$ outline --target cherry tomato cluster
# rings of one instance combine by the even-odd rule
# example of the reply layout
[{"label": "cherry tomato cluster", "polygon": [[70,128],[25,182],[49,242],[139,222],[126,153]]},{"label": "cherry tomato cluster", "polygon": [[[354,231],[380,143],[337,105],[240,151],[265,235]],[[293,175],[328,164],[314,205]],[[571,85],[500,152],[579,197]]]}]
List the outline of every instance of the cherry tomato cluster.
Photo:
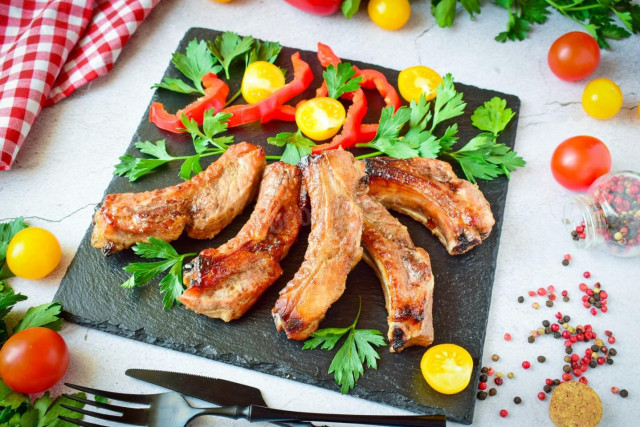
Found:
[{"label": "cherry tomato cluster", "polygon": [[[371,20],[380,27],[387,30],[397,30],[403,27],[409,20],[411,13],[411,8],[409,0],[370,0],[367,7],[367,11]],[[343,0],[284,0],[288,3],[306,12],[317,15],[324,16],[330,15],[336,13],[340,8]]]},{"label": "cherry tomato cluster", "polygon": [[[607,147],[602,141],[591,136],[582,135],[570,138],[562,142],[553,153],[551,161],[551,170],[556,181],[566,188],[576,191],[584,191],[600,176],[609,172],[611,167],[611,156]],[[548,65],[553,73],[562,80],[574,82],[585,79],[597,69],[600,61],[600,49],[596,40],[588,34],[581,32],[570,32],[558,38],[550,47],[547,58]],[[586,85],[581,99],[583,108],[588,115],[601,120],[608,119],[616,115],[622,107],[623,95],[618,85],[608,78],[597,78]]]},{"label": "cherry tomato cluster", "polygon": [[[547,58],[548,64],[552,72],[561,79],[567,81],[577,81],[582,80],[591,75],[598,67],[600,60],[600,49],[596,40],[588,34],[581,32],[570,32],[558,38],[550,47]],[[623,95],[618,85],[609,79],[605,78],[599,78],[588,83],[583,92],[582,99],[583,108],[588,115],[598,119],[608,119],[616,115],[622,107]]]}]

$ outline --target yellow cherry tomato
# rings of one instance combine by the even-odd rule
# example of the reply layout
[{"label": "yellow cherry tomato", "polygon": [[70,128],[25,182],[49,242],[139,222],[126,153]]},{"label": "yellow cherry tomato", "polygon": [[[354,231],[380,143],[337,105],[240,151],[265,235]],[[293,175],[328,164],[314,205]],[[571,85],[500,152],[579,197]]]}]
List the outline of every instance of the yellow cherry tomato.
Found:
[{"label": "yellow cherry tomato", "polygon": [[404,26],[409,20],[411,13],[411,7],[408,0],[370,0],[368,4],[368,13],[371,20],[380,27],[387,30],[397,30]]},{"label": "yellow cherry tomato", "polygon": [[471,356],[467,350],[455,344],[440,344],[431,347],[424,354],[420,364],[423,376],[429,385],[438,392],[445,394],[455,394],[465,389],[470,382],[473,366],[473,362]]},{"label": "yellow cherry tomato", "polygon": [[621,108],[623,103],[623,95],[618,85],[609,79],[603,78],[592,80],[585,88],[582,97],[582,105],[585,111],[591,116],[598,119],[608,119],[616,115]]},{"label": "yellow cherry tomato", "polygon": [[281,70],[275,65],[266,61],[257,61],[250,64],[247,68],[244,74],[241,85],[241,90],[243,98],[250,104],[255,104],[261,101],[280,89],[285,85],[285,78]]},{"label": "yellow cherry tomato", "polygon": [[436,89],[443,81],[442,77],[434,70],[425,66],[418,65],[404,69],[399,73],[398,80],[398,86],[401,96],[408,102],[413,101],[418,102],[421,95],[424,95],[427,101],[434,99],[437,93]]},{"label": "yellow cherry tomato", "polygon": [[335,99],[327,97],[317,97],[304,102],[296,110],[295,119],[298,127],[304,135],[313,140],[318,141],[323,141],[336,135],[345,120],[346,114],[344,106]]},{"label": "yellow cherry tomato", "polygon": [[61,259],[61,247],[56,237],[50,231],[37,227],[30,227],[22,230],[15,234],[8,246],[6,256],[7,264],[9,268],[16,276],[27,279],[39,279],[44,277],[53,271],[57,266]]}]

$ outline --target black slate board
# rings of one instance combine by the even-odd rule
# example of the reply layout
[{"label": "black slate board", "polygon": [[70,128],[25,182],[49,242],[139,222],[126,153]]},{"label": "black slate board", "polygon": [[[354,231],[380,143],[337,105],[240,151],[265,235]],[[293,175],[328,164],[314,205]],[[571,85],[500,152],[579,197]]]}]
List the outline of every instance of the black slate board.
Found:
[{"label": "black slate board", "polygon": [[[304,257],[308,227],[304,228],[283,264],[284,274],[243,318],[230,323],[198,315],[181,307],[163,312],[161,296],[156,284],[134,290],[126,290],[117,286],[128,278],[121,268],[137,258],[129,250],[107,258],[90,246],[90,226],[54,298],[64,305],[66,320],[118,335],[266,373],[338,391],[333,378],[327,371],[334,353],[320,350],[302,351],[302,342],[288,341],[283,334],[277,334],[270,313],[280,290],[293,276]],[[433,314],[437,343],[453,342],[468,348],[474,360],[473,380],[463,392],[450,396],[437,393],[428,386],[421,375],[419,364],[425,348],[410,348],[400,354],[392,354],[382,348],[378,370],[368,369],[357,383],[351,395],[420,413],[445,413],[450,420],[467,424],[472,423],[476,392],[475,386],[483,349],[508,181],[503,177],[490,182],[481,182],[480,187],[491,204],[496,221],[492,234],[483,244],[462,256],[449,256],[439,242],[422,226],[406,217],[399,216],[410,232],[415,243],[429,252],[435,277],[434,308]],[[362,297],[362,313],[357,327],[387,330],[384,300],[378,279],[365,263],[361,262],[349,276],[345,294],[329,311],[320,327],[341,327],[352,323],[358,308],[358,298]],[[494,96],[504,97],[514,112],[519,113],[520,102],[517,97],[456,83],[468,104],[465,115],[458,119],[460,140],[462,144],[480,132],[471,126],[470,115],[480,104]],[[190,136],[165,133],[149,123],[147,111],[143,117],[126,153],[140,155],[133,145],[136,141],[166,139],[169,153],[175,154],[191,154]],[[179,183],[179,165],[172,165],[165,170],[131,184],[125,178],[115,177],[104,193],[138,192]],[[266,138],[282,131],[295,131],[295,123],[272,122],[265,125],[253,124],[233,130],[237,142],[245,140],[264,146],[268,154],[278,154],[281,149],[267,144]],[[182,236],[174,245],[180,253],[195,252],[208,247],[217,247],[235,235],[253,210],[249,208],[213,240],[199,242]],[[151,101],[163,101],[168,111],[175,111],[194,99],[158,89]],[[211,40],[220,32],[193,27],[185,35],[177,49],[183,52],[188,42],[194,38]],[[302,58],[312,66],[317,79],[303,96],[311,97],[321,81],[321,68],[314,52],[301,51]],[[367,124],[376,121],[383,102],[377,94],[370,94]],[[518,115],[500,137],[503,143],[514,147]],[[352,61],[360,67],[380,70],[396,86],[398,71]],[[285,47],[276,64],[289,69],[291,79],[290,55],[296,50]],[[179,77],[179,72],[169,65],[164,76]],[[231,85],[231,93],[235,92],[239,83],[235,80]],[[340,54],[340,46],[333,46],[336,53]]]}]

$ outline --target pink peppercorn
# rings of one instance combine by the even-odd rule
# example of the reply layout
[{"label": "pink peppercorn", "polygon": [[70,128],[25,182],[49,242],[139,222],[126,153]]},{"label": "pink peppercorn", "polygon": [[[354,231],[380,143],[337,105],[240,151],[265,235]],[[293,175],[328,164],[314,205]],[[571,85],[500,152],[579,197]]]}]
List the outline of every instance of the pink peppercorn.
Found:
[{"label": "pink peppercorn", "polygon": [[601,308],[601,312],[606,313],[608,311],[608,307],[606,305],[602,305]]},{"label": "pink peppercorn", "polygon": [[531,365],[530,366],[530,362],[527,361],[523,361],[522,363],[522,367],[525,369],[529,369]]},{"label": "pink peppercorn", "polygon": [[588,289],[584,292],[586,292],[587,296],[592,297],[590,296],[594,296],[594,293],[592,289]]},{"label": "pink peppercorn", "polygon": [[607,360],[603,357],[598,357],[597,361],[598,365],[604,365],[606,361]]},{"label": "pink peppercorn", "polygon": [[568,292],[567,290],[563,290],[561,294],[564,298],[565,297],[568,296]]},{"label": "pink peppercorn", "polygon": [[541,296],[542,296],[546,295],[547,291],[543,288],[541,287],[537,290],[537,294]]},{"label": "pink peppercorn", "polygon": [[611,336],[613,333],[609,330],[605,330],[605,332],[604,332],[606,336]]},{"label": "pink peppercorn", "polygon": [[530,290],[529,292],[528,290],[528,295],[532,297],[536,296],[536,293],[535,292]]},{"label": "pink peppercorn", "polygon": [[499,377],[497,377],[494,379],[494,383],[499,386],[501,386],[503,383],[503,379]]},{"label": "pink peppercorn", "polygon": [[485,382],[479,382],[478,387],[479,390],[485,390],[487,387],[487,383]]},{"label": "pink peppercorn", "polygon": [[563,381],[570,381],[571,379],[571,374],[567,373],[563,373],[562,377]]},{"label": "pink peppercorn", "polygon": [[512,339],[512,338],[511,334],[507,333],[505,333],[504,336],[504,340],[507,341],[511,341]]},{"label": "pink peppercorn", "polygon": [[555,315],[555,316],[557,319],[561,319],[563,316],[561,312],[557,312]]},{"label": "pink peppercorn", "polygon": [[568,330],[566,330],[562,332],[562,336],[565,340],[566,339],[570,338],[571,334]]},{"label": "pink peppercorn", "polygon": [[585,271],[583,274],[584,279],[585,278],[589,278],[591,277],[591,273],[589,271]]},{"label": "pink peppercorn", "polygon": [[619,390],[619,388],[615,386],[611,387],[611,392],[614,394],[618,394]]},{"label": "pink peppercorn", "polygon": [[579,289],[584,292],[585,291],[586,291],[588,287],[587,287],[586,283],[580,283],[579,285]]},{"label": "pink peppercorn", "polygon": [[591,308],[590,313],[594,316],[598,315],[597,314],[597,310],[595,308]]},{"label": "pink peppercorn", "polygon": [[546,399],[546,394],[543,392],[539,392],[537,396],[538,396],[538,399],[542,401]]},{"label": "pink peppercorn", "polygon": [[549,285],[547,288],[547,291],[551,293],[553,293],[555,291],[555,287],[553,285]]},{"label": "pink peppercorn", "polygon": [[551,325],[551,330],[554,332],[558,331],[560,327],[559,326],[557,323],[555,323]]},{"label": "pink peppercorn", "polygon": [[508,416],[508,411],[504,409],[502,409],[502,411],[501,409],[499,413],[500,415],[500,416],[504,418]]},{"label": "pink peppercorn", "polygon": [[574,376],[579,377],[581,376],[583,372],[578,368],[574,369],[573,372]]},{"label": "pink peppercorn", "polygon": [[609,344],[613,344],[617,341],[616,340],[614,336],[609,336],[608,338],[608,342]]},{"label": "pink peppercorn", "polygon": [[583,377],[580,378],[579,381],[580,382],[584,384],[588,384],[588,382],[587,378],[583,376]]},{"label": "pink peppercorn", "polygon": [[580,370],[583,372],[586,372],[587,371],[589,366],[587,364],[583,364],[580,366]]},{"label": "pink peppercorn", "polygon": [[549,378],[548,377],[545,381],[546,386],[547,385],[551,385],[549,386],[553,385],[553,380]]},{"label": "pink peppercorn", "polygon": [[605,299],[609,296],[608,295],[606,291],[601,291],[600,294],[601,301],[603,299]]},{"label": "pink peppercorn", "polygon": [[577,353],[573,353],[570,358],[572,362],[577,362],[579,359],[579,355]]},{"label": "pink peppercorn", "polygon": [[491,367],[489,367],[487,373],[488,376],[490,376],[494,374],[494,369]]},{"label": "pink peppercorn", "polygon": [[573,257],[569,254],[565,254],[564,257],[565,260],[570,261],[572,258]]}]

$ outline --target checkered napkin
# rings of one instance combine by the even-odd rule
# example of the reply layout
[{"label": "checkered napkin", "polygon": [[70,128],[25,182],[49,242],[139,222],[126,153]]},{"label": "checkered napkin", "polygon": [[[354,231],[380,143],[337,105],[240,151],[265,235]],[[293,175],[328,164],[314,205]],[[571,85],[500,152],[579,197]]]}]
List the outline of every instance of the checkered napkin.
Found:
[{"label": "checkered napkin", "polygon": [[9,169],[22,143],[43,106],[51,105],[70,95],[74,90],[97,77],[105,74],[111,69],[125,44],[159,0],[0,0],[0,171]]}]

